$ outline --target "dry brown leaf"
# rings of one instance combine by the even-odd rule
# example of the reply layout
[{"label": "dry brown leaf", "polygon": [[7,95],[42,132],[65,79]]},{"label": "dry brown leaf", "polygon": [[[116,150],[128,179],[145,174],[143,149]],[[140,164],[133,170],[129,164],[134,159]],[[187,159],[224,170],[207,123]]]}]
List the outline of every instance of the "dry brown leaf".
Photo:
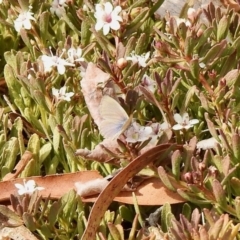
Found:
[{"label": "dry brown leaf", "polygon": [[23,226],[13,227],[5,227],[1,229],[0,230],[0,239],[4,239],[21,240],[38,240],[31,232],[31,231],[24,226],[22,225]]},{"label": "dry brown leaf", "polygon": [[163,156],[170,151],[178,149],[182,149],[182,146],[178,146],[171,144],[162,144],[155,147],[136,158],[118,173],[115,176],[109,183],[107,187],[101,192],[90,213],[88,220],[88,224],[85,230],[81,239],[84,240],[94,240],[96,236],[96,232],[98,228],[102,218],[109,206],[113,200],[120,192],[129,179],[135,175],[140,171],[146,166],[161,156],[161,160],[164,160]]},{"label": "dry brown leaf", "polygon": [[78,150],[74,153],[78,156],[81,156],[85,158],[85,159],[98,161],[99,162],[107,162],[111,160],[112,158],[104,149],[102,146],[103,146],[114,153],[115,154],[119,153],[116,150],[119,146],[116,139],[106,138],[108,139],[105,139],[100,143],[92,150],[84,149],[76,149]]},{"label": "dry brown leaf", "polygon": [[[51,199],[57,199],[74,187],[75,182],[87,182],[94,179],[103,178],[97,171],[83,171],[83,172],[64,174],[55,175],[51,175],[44,177],[37,177],[25,178],[27,179],[34,179],[38,186],[46,188],[39,193],[46,199],[51,193]],[[183,200],[179,195],[166,189],[158,178],[151,178],[146,180],[134,191],[138,201],[139,205],[163,205],[166,201],[172,204],[182,202]],[[18,183],[22,184],[24,180],[19,178],[14,180],[0,182],[0,189],[2,190],[0,194],[0,202],[9,201],[10,194],[16,193],[17,190],[14,184]],[[133,204],[132,192],[126,191],[122,191],[113,200],[122,203]],[[95,202],[99,195],[97,195],[93,197],[82,198],[82,202]]]},{"label": "dry brown leaf", "polygon": [[[82,172],[63,174],[55,175],[51,175],[43,177],[34,177],[26,178],[26,180],[29,179],[33,179],[36,183],[37,185],[46,188],[39,193],[45,198],[47,198],[50,194],[52,199],[56,199],[60,198],[63,194],[68,193],[70,189],[74,188],[74,183],[78,181],[85,182],[94,179],[103,177],[96,171],[82,171]],[[17,183],[23,184],[23,179],[19,178],[17,179],[8,181],[4,181],[0,182],[0,190],[1,188],[0,197],[0,202],[8,201],[10,196],[10,194],[17,193],[17,189],[14,184]]]},{"label": "dry brown leaf", "polygon": [[14,173],[9,173],[4,176],[3,181],[5,181],[10,180],[15,178],[23,171],[25,167],[31,159],[33,155],[32,154],[30,151],[25,151],[25,153],[23,154],[21,159],[17,164],[14,169]]},{"label": "dry brown leaf", "polygon": [[[167,189],[160,180],[159,178],[152,178],[145,180],[134,192],[136,196],[138,204],[141,205],[150,205],[154,206],[158,205],[162,205],[167,202],[171,204],[179,203],[185,201],[177,194]],[[115,201],[128,204],[133,204],[133,201],[132,192],[126,191],[122,191],[114,198],[114,202]],[[95,202],[99,196],[95,196],[95,197],[82,198],[84,202]]]},{"label": "dry brown leaf", "polygon": [[[132,192],[120,192],[123,187],[129,178],[133,176],[157,157],[161,152],[165,151],[170,147],[172,147],[171,144],[163,144],[154,148],[137,158],[121,171],[110,181],[108,185],[98,198],[96,197],[86,198],[82,198],[83,202],[94,202],[98,199],[94,206],[93,210],[97,211],[97,218],[95,217],[93,225],[92,225],[86,229],[94,231],[90,235],[86,232],[83,239],[94,239],[98,222],[103,214],[107,209],[112,200],[124,203],[133,204]],[[83,171],[81,172],[46,176],[44,177],[37,177],[25,178],[28,179],[33,179],[37,184],[37,185],[46,188],[39,193],[46,199],[50,194],[52,199],[57,199],[74,187],[74,183],[79,181],[84,182],[103,177],[96,171]],[[143,184],[138,187],[135,193],[139,205],[161,205],[167,202],[172,204],[185,201],[180,196],[166,189],[159,179],[155,178],[146,179]],[[14,180],[4,181],[0,182],[0,187],[1,191],[0,196],[0,202],[9,201],[10,194],[16,193],[17,190],[14,184],[17,183],[23,184],[23,179],[16,179]],[[13,230],[6,228],[0,232],[2,234],[8,234],[12,236]],[[19,239],[25,239],[20,234],[29,234],[19,226]],[[90,223],[94,212],[92,210],[89,220]],[[176,148],[182,148],[180,145]]]}]

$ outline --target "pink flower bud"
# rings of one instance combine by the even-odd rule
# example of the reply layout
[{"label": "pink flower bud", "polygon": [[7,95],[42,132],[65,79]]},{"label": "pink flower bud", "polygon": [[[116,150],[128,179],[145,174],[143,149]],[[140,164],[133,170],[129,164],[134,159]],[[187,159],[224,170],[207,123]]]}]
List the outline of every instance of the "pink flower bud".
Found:
[{"label": "pink flower bud", "polygon": [[118,58],[117,65],[121,70],[125,68],[127,65],[127,60],[124,58],[120,58],[119,60]]}]

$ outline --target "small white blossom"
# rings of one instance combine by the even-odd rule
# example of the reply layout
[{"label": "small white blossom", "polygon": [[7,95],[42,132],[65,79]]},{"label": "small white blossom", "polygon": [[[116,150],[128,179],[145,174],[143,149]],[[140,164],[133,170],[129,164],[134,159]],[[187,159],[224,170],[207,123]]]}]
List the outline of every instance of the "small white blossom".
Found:
[{"label": "small white blossom", "polygon": [[187,16],[189,20],[190,19],[192,21],[194,21],[197,16],[197,11],[193,8],[189,8],[187,12]]},{"label": "small white blossom", "polygon": [[148,127],[144,127],[135,122],[133,122],[131,126],[127,129],[125,133],[126,137],[126,141],[131,143],[142,142],[146,140],[151,137],[152,132],[152,128],[147,126]]},{"label": "small white blossom", "polygon": [[103,28],[103,34],[106,35],[109,33],[110,29],[116,30],[120,29],[120,22],[122,21],[122,17],[118,16],[121,10],[121,8],[122,7],[118,6],[113,9],[113,5],[109,2],[105,2],[107,3],[100,4],[96,4],[95,9],[96,11],[94,15],[97,21],[96,25],[95,26],[96,31],[98,31]]},{"label": "small white blossom", "polygon": [[[189,27],[191,26],[191,22],[187,19],[183,18],[180,18],[176,16],[174,16],[174,18],[176,21],[177,26],[178,26],[182,23],[185,23],[186,26]],[[168,20],[166,23],[166,25],[169,27],[170,24]]]},{"label": "small white blossom", "polygon": [[63,86],[63,87],[58,90],[59,89],[53,88],[52,91],[53,96],[55,96],[57,100],[61,100],[70,101],[72,96],[75,94],[72,92],[66,93],[66,86]]},{"label": "small white blossom", "polygon": [[65,66],[76,66],[73,64],[68,62],[60,57],[51,55],[53,56],[42,55],[41,58],[43,62],[44,67],[44,71],[47,72],[53,71],[52,70],[53,67],[57,67],[58,73],[62,75],[63,74],[64,74],[66,69]]},{"label": "small white blossom", "polygon": [[170,124],[166,122],[161,123],[163,124],[157,123],[152,123],[150,126],[152,127],[153,133],[154,135],[158,135],[159,133],[160,132],[164,130],[166,130],[170,128]]},{"label": "small white blossom", "polygon": [[191,26],[191,22],[188,20],[183,18],[175,17],[177,24],[178,27],[181,23],[185,23],[186,26],[189,27]]},{"label": "small white blossom", "polygon": [[72,63],[74,63],[76,61],[84,61],[84,58],[80,56],[82,56],[82,49],[78,47],[78,48],[71,47],[67,52],[68,56],[68,60]]},{"label": "small white blossom", "polygon": [[152,138],[150,142],[148,143],[154,146],[157,144],[159,136],[163,133],[163,131],[168,129],[171,128],[170,124],[166,122],[161,123],[163,124],[157,123],[151,123],[150,127],[152,128],[152,132],[151,136]]},{"label": "small white blossom", "polygon": [[141,67],[145,67],[147,66],[146,62],[149,58],[150,56],[150,52],[145,53],[147,54],[138,55],[133,52],[129,55],[131,56],[126,57],[126,60],[130,60],[134,63],[138,63]]},{"label": "small white blossom", "polygon": [[14,27],[17,32],[21,32],[19,31],[23,28],[29,30],[32,28],[31,21],[31,20],[36,21],[36,20],[32,15],[34,14],[31,12],[31,8],[30,6],[28,11],[24,11],[20,13],[18,17],[14,22]]},{"label": "small white blossom", "polygon": [[202,62],[200,62],[199,65],[200,68],[205,68],[207,66]]},{"label": "small white blossom", "polygon": [[18,183],[15,184],[15,186],[18,190],[18,194],[20,195],[27,194],[31,195],[33,192],[37,190],[40,191],[44,189],[43,187],[37,187],[35,181],[33,180],[29,180],[26,182],[25,178],[23,181],[23,185]]},{"label": "small white blossom", "polygon": [[196,149],[200,149],[205,150],[215,148],[217,146],[218,142],[214,137],[211,138],[202,140],[198,142],[196,147],[198,148]]},{"label": "small white blossom", "polygon": [[157,85],[155,81],[148,76],[149,75],[144,74],[144,75],[141,81],[141,85],[148,89],[150,91],[154,93],[157,87]]},{"label": "small white blossom", "polygon": [[65,4],[66,0],[53,0],[50,10],[52,14],[56,13],[57,16],[60,17],[65,13],[65,11],[64,7],[68,6]]},{"label": "small white blossom", "polygon": [[181,115],[177,113],[178,114],[174,114],[174,119],[178,124],[175,125],[171,128],[174,130],[188,129],[192,127],[194,126],[192,125],[199,123],[199,121],[200,120],[196,119],[189,120],[189,116],[188,113],[184,113],[182,117]]}]

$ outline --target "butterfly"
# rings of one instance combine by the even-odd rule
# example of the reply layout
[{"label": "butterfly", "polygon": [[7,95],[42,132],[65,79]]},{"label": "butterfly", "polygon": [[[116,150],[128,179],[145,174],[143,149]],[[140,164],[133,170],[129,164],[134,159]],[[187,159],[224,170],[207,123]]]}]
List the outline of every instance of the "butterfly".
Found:
[{"label": "butterfly", "polygon": [[118,102],[109,96],[105,94],[102,98],[99,109],[99,112],[102,119],[99,126],[99,130],[101,134],[104,138],[112,138],[114,139],[118,137],[128,128],[131,123],[133,117],[129,117],[125,110],[122,107]]}]

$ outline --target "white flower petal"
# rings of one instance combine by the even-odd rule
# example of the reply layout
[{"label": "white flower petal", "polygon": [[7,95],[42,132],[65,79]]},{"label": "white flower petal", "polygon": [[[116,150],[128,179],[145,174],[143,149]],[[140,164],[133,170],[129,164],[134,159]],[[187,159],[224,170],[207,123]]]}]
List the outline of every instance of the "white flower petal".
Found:
[{"label": "white flower petal", "polygon": [[103,5],[101,4],[96,4],[95,6],[95,10],[96,10],[95,14],[98,14],[100,12],[104,12],[103,7]]},{"label": "white flower petal", "polygon": [[61,95],[65,95],[66,91],[66,86],[64,86],[60,88],[59,93]]},{"label": "white flower petal", "polygon": [[177,113],[175,114],[174,115],[174,120],[178,123],[182,123],[183,121],[183,119],[181,115]]},{"label": "white flower petal", "polygon": [[19,195],[22,195],[27,193],[25,189],[26,188],[21,188],[23,189],[19,189],[18,192]]},{"label": "white flower petal", "polygon": [[54,14],[54,13],[60,18],[65,12],[65,11],[64,7],[68,6],[65,4],[66,0],[54,0],[52,3],[52,5],[50,9],[51,13]]},{"label": "white flower petal", "polygon": [[77,49],[73,47],[71,48],[67,51],[68,57],[68,59],[66,60],[68,60],[72,63],[74,63],[76,61],[84,61],[84,58],[80,57],[82,56],[82,49],[78,47]]},{"label": "white flower petal", "polygon": [[66,69],[64,65],[57,65],[57,69],[59,74],[62,75],[64,74]]},{"label": "white flower petal", "polygon": [[121,12],[122,8],[120,6],[116,6],[114,10],[113,11],[114,15],[117,15]]},{"label": "white flower petal", "polygon": [[103,27],[103,34],[106,35],[109,33],[110,29],[110,28],[109,24],[105,24]]},{"label": "white flower petal", "polygon": [[54,66],[56,66],[58,71],[61,75],[65,73],[65,66],[76,66],[72,63],[70,63],[60,57],[51,55],[53,56],[42,55],[41,58],[41,59],[43,62],[44,68],[44,72],[46,72],[51,71]]},{"label": "white flower petal", "polygon": [[31,23],[28,19],[28,21],[24,21],[23,25],[25,29],[30,30],[31,28]]},{"label": "white flower petal", "polygon": [[183,125],[183,128],[188,129],[194,126],[189,124],[187,125]]},{"label": "white flower petal", "polygon": [[173,126],[172,129],[175,130],[179,130],[183,129],[183,126],[181,124],[177,124]]},{"label": "white flower petal", "polygon": [[15,22],[14,20],[14,27],[17,32],[21,32],[20,31],[22,27],[22,23],[16,20]]},{"label": "white flower petal", "polygon": [[189,117],[188,113],[185,112],[184,114],[183,112],[182,121],[187,124],[189,121]]},{"label": "white flower petal", "polygon": [[150,52],[147,53],[140,56],[141,55],[137,55],[133,52],[129,55],[131,56],[126,57],[126,60],[130,60],[134,63],[138,62],[139,65],[143,67],[146,67],[147,66],[146,62],[149,57],[150,53]]},{"label": "white flower petal", "polygon": [[199,120],[197,119],[191,119],[193,120],[189,120],[189,124],[193,125],[199,123]]},{"label": "white flower petal", "polygon": [[43,187],[36,187],[35,189],[39,191],[46,189]]},{"label": "white flower petal", "polygon": [[54,88],[52,90],[53,96],[58,100],[56,101],[60,100],[71,101],[71,97],[75,94],[72,92],[66,93],[66,86],[64,86],[58,90]]},{"label": "white flower petal", "polygon": [[103,28],[104,24],[104,22],[102,21],[97,21],[96,25],[95,26],[95,30],[98,31]]},{"label": "white flower petal", "polygon": [[36,185],[35,181],[31,179],[32,180],[28,180],[25,184],[26,186],[31,187],[35,187]]},{"label": "white flower petal", "polygon": [[125,133],[126,137],[126,141],[130,143],[132,143],[141,142],[146,140],[151,137],[152,137],[153,130],[152,127],[149,126],[145,127],[142,126],[136,122],[133,122],[129,128],[127,129]]},{"label": "white flower petal", "polygon": [[118,21],[115,21],[110,23],[110,28],[114,30],[119,30],[120,29],[120,25]]},{"label": "white flower petal", "polygon": [[147,60],[150,56],[150,52],[147,52],[145,55],[145,60]]},{"label": "white flower petal", "polygon": [[58,90],[57,89],[53,87],[52,89],[52,93],[56,98],[58,95]]},{"label": "white flower petal", "polygon": [[75,94],[72,92],[68,92],[70,93],[66,93],[66,94],[69,98],[73,96]]},{"label": "white flower petal", "polygon": [[107,2],[104,4],[105,8],[105,13],[107,14],[111,14],[112,10],[113,12],[113,7],[111,3],[109,2]]},{"label": "white flower petal", "polygon": [[21,189],[23,189],[25,187],[21,184],[17,183],[15,184],[14,184],[16,188]]}]

